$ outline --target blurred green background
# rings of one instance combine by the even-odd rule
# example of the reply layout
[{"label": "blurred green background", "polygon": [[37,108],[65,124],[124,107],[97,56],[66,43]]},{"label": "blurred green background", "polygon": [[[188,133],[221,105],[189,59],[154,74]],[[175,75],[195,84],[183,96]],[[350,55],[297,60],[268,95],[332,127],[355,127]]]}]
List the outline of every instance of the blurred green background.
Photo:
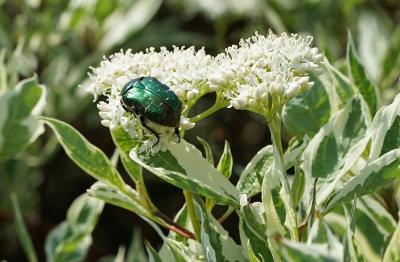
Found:
[{"label": "blurred green background", "polygon": [[[110,156],[114,149],[108,130],[101,126],[96,106],[80,85],[84,86],[90,66],[97,66],[102,58],[122,49],[144,50],[148,47],[154,47],[178,45],[204,47],[209,54],[221,53],[226,46],[238,43],[240,38],[251,36],[255,30],[265,34],[269,28],[276,32],[290,32],[314,35],[315,43],[332,63],[341,68],[345,61],[347,30],[351,31],[356,41],[359,53],[371,77],[383,92],[383,103],[388,103],[399,90],[400,60],[400,0],[206,0],[202,1],[190,0],[71,0],[0,0],[0,94],[15,85],[21,79],[35,75],[48,89],[45,115],[59,118],[72,124],[87,138]],[[41,261],[44,261],[44,242],[48,232],[65,218],[66,211],[73,200],[87,189],[94,181],[71,162],[60,148],[52,134],[47,132],[16,158],[0,164],[0,259],[11,261],[25,261],[24,256],[15,233],[10,199],[3,186],[6,180],[17,193],[28,228]],[[217,158],[223,149],[224,140],[230,141],[235,162],[233,180],[258,150],[270,142],[267,128],[257,116],[245,112],[222,110],[202,121],[187,134],[187,139],[197,145],[196,137],[200,136],[209,142]],[[128,246],[135,228],[139,228],[144,238],[157,247],[160,240],[150,226],[128,211],[107,204],[93,235],[93,243],[88,256],[88,261],[96,261],[109,254],[116,254],[120,245]],[[149,192],[157,204],[167,214],[173,217],[184,201],[178,190],[152,176],[146,176]],[[210,94],[200,101],[197,109],[206,108],[214,99]],[[227,229],[235,227],[235,218],[227,220]]]}]

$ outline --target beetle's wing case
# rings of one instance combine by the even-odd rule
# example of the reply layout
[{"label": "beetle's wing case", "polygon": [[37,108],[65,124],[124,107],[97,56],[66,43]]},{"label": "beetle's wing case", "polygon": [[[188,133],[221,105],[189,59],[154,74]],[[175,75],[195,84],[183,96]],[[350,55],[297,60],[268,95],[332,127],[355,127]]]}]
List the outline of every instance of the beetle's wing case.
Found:
[{"label": "beetle's wing case", "polygon": [[176,95],[168,86],[163,84],[153,77],[147,77],[141,80],[146,90],[153,93],[153,94],[158,96],[166,103],[171,107],[173,111],[181,111],[182,105],[180,101]]},{"label": "beetle's wing case", "polygon": [[[137,85],[141,82],[140,81],[144,79],[144,77],[139,77],[131,80],[126,84],[125,85],[122,89],[121,92],[121,96],[122,96],[129,90],[135,87],[137,88],[141,85]],[[143,84],[142,87],[143,88],[144,88]]]}]

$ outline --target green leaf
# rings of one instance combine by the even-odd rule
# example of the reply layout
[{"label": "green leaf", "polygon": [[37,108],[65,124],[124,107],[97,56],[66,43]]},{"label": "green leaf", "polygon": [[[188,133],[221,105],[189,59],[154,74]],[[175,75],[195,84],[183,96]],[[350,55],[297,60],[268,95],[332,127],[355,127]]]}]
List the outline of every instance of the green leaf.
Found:
[{"label": "green leaf", "polygon": [[311,80],[315,82],[314,86],[308,91],[290,100],[283,109],[282,118],[285,128],[293,135],[298,135],[307,134],[312,137],[320,128],[323,125],[328,121],[330,113],[330,108],[329,99],[325,90],[321,82],[318,78],[314,78]]},{"label": "green leaf", "polygon": [[273,148],[270,144],[260,150],[247,165],[240,176],[239,180],[236,187],[237,187],[240,193],[246,194],[250,197],[260,192],[263,179],[266,172],[273,164]]},{"label": "green leaf", "polygon": [[233,159],[229,143],[228,141],[225,141],[224,150],[217,166],[217,170],[223,175],[227,178],[229,179],[232,173],[233,163]]},{"label": "green leaf", "polygon": [[115,12],[106,19],[105,24],[105,30],[106,32],[100,42],[100,49],[106,50],[116,45],[121,43],[129,37],[144,27],[151,19],[156,13],[163,1],[159,0],[139,0],[134,2],[131,7],[126,10],[119,10],[122,12]]},{"label": "green leaf", "polygon": [[95,197],[113,205],[118,206],[131,211],[137,214],[142,217],[149,218],[153,218],[152,214],[141,204],[139,197],[137,192],[128,186],[126,186],[129,196],[127,193],[123,192],[118,188],[114,186],[101,182],[97,182],[92,185],[88,192],[91,196]]},{"label": "green leaf", "polygon": [[205,153],[205,157],[208,161],[210,164],[214,166],[214,162],[213,155],[211,148],[207,141],[201,138],[202,137],[197,137],[197,139],[202,145]]},{"label": "green leaf", "polygon": [[[366,261],[362,258],[368,258],[368,261],[379,261],[387,244],[387,240],[393,233],[396,227],[396,223],[392,216],[379,202],[369,195],[365,195],[357,199],[357,204],[353,220],[355,227],[353,238],[354,239],[353,244],[358,260],[356,261]],[[335,229],[337,235],[344,236],[348,233],[349,221],[341,206],[346,206],[347,209],[351,208],[350,202],[344,205],[340,205],[336,208],[332,210],[326,215],[324,217],[331,227]],[[345,243],[344,246],[346,248]]]},{"label": "green leaf", "polygon": [[53,229],[46,238],[45,248],[47,261],[82,261],[85,259],[88,249],[92,242],[92,238],[91,235],[97,223],[99,216],[103,210],[104,202],[88,196],[86,195],[82,195],[73,202],[68,210],[66,220]]},{"label": "green leaf", "polygon": [[254,203],[244,205],[241,209],[240,230],[240,235],[243,246],[252,251],[253,255],[260,261],[274,261],[270,250],[269,249],[267,238],[267,230],[265,218],[265,213],[263,205],[259,201]]},{"label": "green leaf", "polygon": [[283,253],[287,261],[296,262],[305,262],[303,261],[312,262],[340,262],[341,260],[340,255],[339,257],[337,252],[333,253],[326,250],[326,244],[308,244],[287,240],[286,239],[282,241]]},{"label": "green leaf", "polygon": [[[203,258],[202,249],[201,251],[200,243],[196,241],[190,240],[192,242],[191,247],[187,246],[183,243],[175,240],[174,239],[166,238],[165,240],[174,257],[176,262],[184,262],[191,261],[196,262],[205,261],[201,258]],[[193,248],[196,244],[198,248]]]},{"label": "green leaf", "polygon": [[307,243],[297,242],[285,239],[282,242],[283,250],[283,254],[287,261],[342,261],[339,255],[343,253],[343,247],[325,222],[317,218],[311,227],[308,238]]},{"label": "green leaf", "polygon": [[373,80],[378,81],[382,73],[382,64],[383,58],[388,47],[388,39],[390,34],[388,25],[385,21],[384,17],[378,12],[363,10],[361,12],[358,20],[359,44],[360,55],[368,72],[371,76]]},{"label": "green leaf", "polygon": [[375,191],[389,183],[400,176],[400,148],[387,153],[370,163],[362,170],[360,174],[352,178],[333,194],[327,202],[324,213],[328,212],[338,204],[352,199],[356,196],[358,197]]},{"label": "green leaf", "polygon": [[392,150],[400,147],[400,94],[398,94],[390,105],[382,107],[377,113],[375,117],[371,126],[372,133],[370,154],[368,159],[373,160],[386,153]]},{"label": "green leaf", "polygon": [[371,115],[374,116],[378,108],[378,92],[376,87],[370,80],[356,52],[352,38],[349,31],[348,37],[347,52],[347,58],[349,73],[352,77],[353,82],[357,90],[361,94],[368,105]]},{"label": "green leaf", "polygon": [[[304,160],[302,167],[306,177],[306,183],[305,192],[311,192],[313,186],[312,177],[318,177],[318,188],[317,199],[318,207],[335,189],[337,184],[341,179],[354,164],[361,155],[367,145],[366,132],[369,125],[368,115],[365,103],[361,96],[356,96],[349,101],[345,107],[333,115],[330,119],[310,141],[303,154]],[[307,193],[305,201],[309,203],[311,200]]]},{"label": "green leaf", "polygon": [[327,223],[321,219],[317,218],[311,226],[308,237],[307,242],[309,244],[322,244],[326,246],[326,251],[330,252],[334,251],[341,254],[343,249],[343,248],[340,242],[330,229]]},{"label": "green leaf", "polygon": [[[383,235],[383,239],[389,236],[395,231],[396,227],[396,222],[392,216],[381,203],[374,199],[373,196],[366,195],[357,199],[357,214],[362,213],[369,218],[369,220],[373,223],[375,228],[379,231],[379,233]],[[370,230],[370,226],[365,222],[357,225],[361,226],[367,225],[364,231],[367,232]],[[361,219],[358,217],[355,219],[358,221]],[[371,239],[373,237],[368,237]]]},{"label": "green leaf", "polygon": [[342,105],[346,105],[349,100],[354,96],[354,92],[353,87],[350,80],[345,76],[337,69],[327,62],[326,60],[328,71],[331,77],[331,81],[332,81],[335,88],[335,90],[339,97],[341,101]]},{"label": "green leaf", "polygon": [[308,143],[308,138],[309,137],[306,136],[302,137],[293,137],[289,142],[288,148],[286,150],[284,154],[284,163],[286,170],[287,170],[298,163],[302,154]]},{"label": "green leaf", "polygon": [[228,233],[218,222],[206,209],[200,200],[195,202],[196,213],[197,213],[201,220],[201,242],[205,258],[205,261],[209,262],[222,261],[220,262],[231,261],[246,261],[241,251],[242,249],[229,237]]},{"label": "green leaf", "polygon": [[400,222],[399,222],[393,235],[387,247],[383,257],[383,262],[389,262],[396,261],[400,261],[400,240],[399,242],[400,236]]},{"label": "green leaf", "polygon": [[382,63],[383,67],[382,72],[382,84],[384,87],[389,85],[397,79],[400,73],[400,68],[399,70],[400,62],[400,44],[399,46],[400,38],[400,29],[398,26],[391,36],[388,48],[386,50],[384,58]]},{"label": "green leaf", "polygon": [[346,233],[344,237],[343,238],[343,245],[344,249],[343,256],[343,261],[346,262],[355,261],[359,261],[357,255],[356,251],[355,234],[355,215],[357,200],[356,198],[353,202],[352,209],[350,215],[349,213],[346,206],[344,205],[343,204],[343,208],[345,212],[345,218],[347,222]]},{"label": "green leaf", "polygon": [[200,151],[186,141],[182,140],[179,144],[170,143],[167,150],[163,152],[159,152],[155,154],[149,154],[145,152],[138,152],[132,149],[130,157],[151,172],[165,181],[180,188],[206,197],[213,200],[217,203],[230,205],[239,207],[238,199],[239,193],[237,189],[206,160],[201,155]]},{"label": "green leaf", "polygon": [[[183,227],[193,232],[194,231],[193,228],[189,215],[188,211],[186,207],[186,205],[185,203],[175,216],[174,218],[174,222]],[[176,233],[172,231],[170,231],[168,235],[168,237],[178,241],[179,242],[184,242],[186,243],[188,239],[187,238]]]},{"label": "green leaf", "polygon": [[291,187],[291,194],[294,206],[297,207],[301,200],[304,193],[305,185],[305,177],[304,173],[299,167],[295,166],[295,173],[293,179],[293,181]]},{"label": "green leaf", "polygon": [[147,242],[146,244],[146,248],[149,260],[149,262],[162,262],[162,260],[160,256],[154,248]]},{"label": "green leaf", "polygon": [[141,231],[138,229],[136,227],[133,233],[130,245],[128,250],[127,253],[125,262],[141,262],[146,261],[146,257],[142,242],[142,238]]},{"label": "green leaf", "polygon": [[44,130],[44,129],[40,121],[38,121],[36,117],[41,113],[45,103],[45,87],[39,84],[38,83],[36,78],[29,78],[18,83],[15,88],[6,92],[0,96],[0,161],[14,157],[36,139]]},{"label": "green leaf", "polygon": [[15,222],[16,232],[20,241],[25,254],[26,254],[27,258],[30,262],[34,262],[38,261],[36,253],[33,246],[32,240],[28,232],[23,219],[21,211],[16,194],[15,193],[11,193],[11,197],[14,215],[15,217]]},{"label": "green leaf", "polygon": [[136,141],[132,139],[126,131],[120,126],[116,128],[111,130],[112,140],[113,138],[114,143],[118,149],[122,163],[125,169],[133,181],[137,183],[141,179],[142,171],[142,167],[133,161],[129,158],[129,154],[130,150],[136,146]]},{"label": "green leaf", "polygon": [[66,153],[77,165],[90,175],[101,181],[109,183],[119,188],[124,188],[125,184],[118,172],[104,153],[99,149],[93,145],[76,130],[70,125],[62,121],[50,118],[41,118],[53,131]]}]

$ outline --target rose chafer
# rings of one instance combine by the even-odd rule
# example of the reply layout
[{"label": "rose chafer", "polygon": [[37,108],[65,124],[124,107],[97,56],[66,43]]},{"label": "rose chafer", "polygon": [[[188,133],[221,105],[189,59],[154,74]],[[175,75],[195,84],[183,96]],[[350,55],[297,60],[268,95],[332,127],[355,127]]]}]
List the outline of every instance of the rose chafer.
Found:
[{"label": "rose chafer", "polygon": [[159,133],[152,127],[148,125],[148,120],[162,126],[171,127],[175,128],[175,134],[179,137],[179,127],[182,108],[182,104],[175,93],[170,88],[153,77],[139,77],[128,82],[123,88],[121,92],[121,104],[125,110],[138,116],[143,126],[156,136],[157,140],[156,145],[159,141]]}]

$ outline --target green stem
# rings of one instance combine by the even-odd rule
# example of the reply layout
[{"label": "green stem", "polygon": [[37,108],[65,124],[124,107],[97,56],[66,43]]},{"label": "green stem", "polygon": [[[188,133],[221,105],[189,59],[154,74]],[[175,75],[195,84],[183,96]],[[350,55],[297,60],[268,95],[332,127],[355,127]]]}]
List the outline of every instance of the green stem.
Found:
[{"label": "green stem", "polygon": [[229,103],[223,99],[217,98],[213,106],[209,108],[205,111],[191,118],[191,122],[197,122],[212,114],[221,109],[227,106]]},{"label": "green stem", "polygon": [[233,207],[229,207],[226,211],[218,220],[219,223],[221,224],[232,214],[235,209]]},{"label": "green stem", "polygon": [[298,230],[296,213],[293,202],[291,197],[289,183],[286,175],[286,171],[284,165],[283,150],[281,140],[281,119],[279,114],[274,114],[271,118],[267,118],[268,123],[271,134],[273,144],[274,154],[274,165],[275,171],[278,175],[281,182],[280,196],[283,202],[285,208],[286,214],[286,218],[285,225],[289,230],[292,240],[298,240],[299,235]]},{"label": "green stem", "polygon": [[15,217],[15,223],[17,234],[23,249],[27,257],[30,262],[36,262],[38,261],[36,253],[33,246],[32,240],[28,232],[22,216],[21,210],[15,193],[11,193],[11,197],[13,209]]},{"label": "green stem", "polygon": [[195,211],[193,199],[193,196],[191,192],[184,190],[183,192],[185,197],[186,205],[192,224],[195,234],[197,240],[200,240],[200,235],[201,230],[200,221],[199,221]]},{"label": "green stem", "polygon": [[143,204],[147,207],[150,212],[157,212],[158,210],[158,209],[154,204],[151,199],[147,191],[142,172],[142,169],[137,182],[136,180],[136,189]]}]

